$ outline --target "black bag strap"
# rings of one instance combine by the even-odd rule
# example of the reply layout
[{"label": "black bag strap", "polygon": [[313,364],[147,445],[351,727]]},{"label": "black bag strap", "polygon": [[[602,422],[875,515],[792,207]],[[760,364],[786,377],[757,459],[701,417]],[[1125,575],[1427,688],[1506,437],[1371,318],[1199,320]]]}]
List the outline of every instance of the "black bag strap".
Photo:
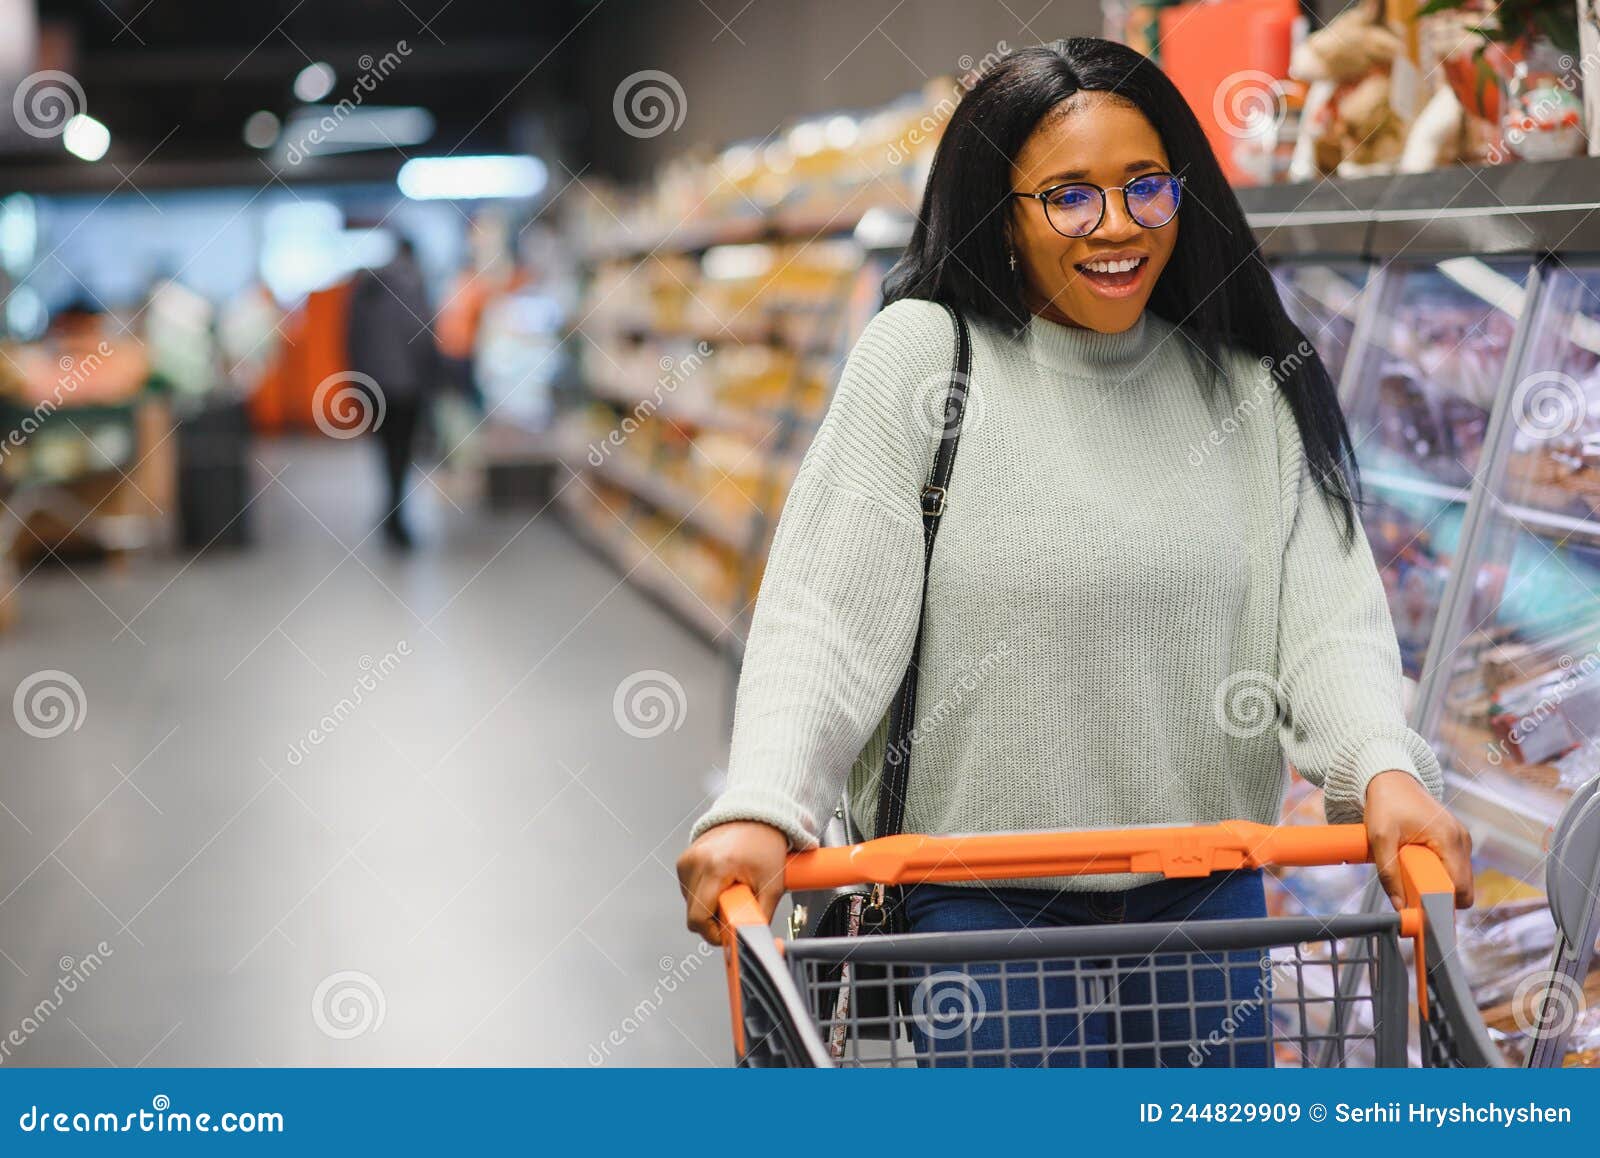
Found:
[{"label": "black bag strap", "polygon": [[959,308],[942,302],[953,319],[956,331],[955,355],[944,412],[944,423],[928,481],[919,492],[924,529],[925,552],[922,593],[915,638],[909,664],[890,707],[890,725],[884,757],[875,822],[876,837],[898,834],[903,826],[909,772],[910,732],[913,726],[929,572],[935,538],[944,507],[967,399],[971,357],[970,333]]}]

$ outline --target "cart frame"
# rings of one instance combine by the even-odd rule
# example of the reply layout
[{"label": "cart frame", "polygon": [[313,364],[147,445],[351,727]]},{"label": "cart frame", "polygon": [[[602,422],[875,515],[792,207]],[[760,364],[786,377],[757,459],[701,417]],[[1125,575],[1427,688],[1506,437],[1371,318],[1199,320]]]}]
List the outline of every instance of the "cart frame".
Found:
[{"label": "cart frame", "polygon": [[[1383,979],[1371,989],[1371,1064],[1404,1067],[1408,1061],[1410,991],[1399,940],[1412,941],[1421,1060],[1424,1066],[1491,1067],[1507,1064],[1489,1039],[1455,954],[1454,885],[1434,851],[1409,843],[1398,852],[1405,901],[1398,912],[1031,929],[1021,944],[1013,932],[923,933],[846,937],[776,938],[750,887],[738,884],[723,892],[719,905],[736,1063],[742,1066],[831,1068],[841,1063],[836,1025],[832,1050],[822,1036],[808,979],[827,966],[876,965],[897,968],[978,961],[1017,963],[1046,958],[1101,959],[1110,955],[1284,949],[1296,952],[1303,942],[1354,940],[1368,947],[1353,960],[1333,959],[1332,1032],[1307,1039],[1317,1046],[1307,1065],[1350,1065],[1343,1032],[1353,1004],[1345,982],[1353,965]],[[1195,878],[1240,868],[1371,863],[1364,825],[1274,826],[1236,820],[1213,825],[949,836],[900,835],[792,854],[785,863],[785,890],[1155,871],[1167,878]],[[1184,1044],[1162,1038],[1137,1047],[1164,1050]],[[891,1049],[890,1065],[910,1058]],[[890,1037],[899,1031],[891,1014]]]}]

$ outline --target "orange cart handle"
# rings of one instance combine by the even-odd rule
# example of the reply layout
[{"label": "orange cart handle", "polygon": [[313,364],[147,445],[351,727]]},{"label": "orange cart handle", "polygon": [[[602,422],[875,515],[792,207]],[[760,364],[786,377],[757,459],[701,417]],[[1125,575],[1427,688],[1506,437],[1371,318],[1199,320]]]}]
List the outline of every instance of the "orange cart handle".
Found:
[{"label": "orange cart handle", "polygon": [[[903,834],[845,846],[814,849],[788,856],[785,872],[785,890],[817,890],[872,883],[887,885],[1130,872],[1157,872],[1168,878],[1194,878],[1234,869],[1273,866],[1308,866],[1371,862],[1368,840],[1363,824],[1270,826],[1241,819],[1204,826],[1154,826],[1146,828],[938,836]],[[1403,845],[1399,856],[1404,895],[1402,933],[1413,937],[1420,932],[1420,896],[1454,892],[1454,885],[1436,853],[1421,844]],[[720,895],[719,916],[727,927],[766,923],[751,889],[737,884]]]},{"label": "orange cart handle", "polygon": [[900,885],[926,882],[1156,871],[1167,877],[1203,877],[1215,872],[1249,867],[1363,863],[1371,859],[1364,825],[1272,826],[1236,819],[1209,826],[1170,826],[1127,829],[944,836],[896,835],[847,846],[814,849],[789,856],[784,881],[787,889],[822,889],[869,883]]}]

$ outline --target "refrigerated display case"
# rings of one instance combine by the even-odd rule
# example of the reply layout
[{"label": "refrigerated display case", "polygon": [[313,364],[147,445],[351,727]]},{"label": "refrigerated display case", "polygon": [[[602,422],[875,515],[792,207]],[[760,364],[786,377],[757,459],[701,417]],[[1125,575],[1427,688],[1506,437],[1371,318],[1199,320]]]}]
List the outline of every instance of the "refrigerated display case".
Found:
[{"label": "refrigerated display case", "polygon": [[1340,381],[1361,310],[1362,299],[1369,280],[1369,267],[1359,262],[1287,262],[1272,268],[1272,276],[1289,315],[1305,333],[1335,381]]},{"label": "refrigerated display case", "polygon": [[1490,431],[1489,453],[1475,483],[1461,554],[1457,597],[1442,615],[1440,655],[1421,707],[1420,726],[1450,770],[1463,805],[1495,817],[1500,858],[1519,877],[1539,869],[1548,832],[1576,788],[1600,773],[1600,678],[1600,523],[1587,495],[1593,470],[1588,457],[1600,431],[1598,363],[1600,359],[1600,266],[1551,261],[1542,269],[1521,358],[1506,377]]},{"label": "refrigerated display case", "polygon": [[1407,678],[1419,681],[1449,575],[1497,384],[1503,375],[1530,268],[1528,261],[1484,261],[1471,257],[1385,267],[1374,276],[1373,312],[1341,391],[1368,503],[1362,521],[1383,577]]},{"label": "refrigerated display case", "polygon": [[[1473,834],[1476,905],[1460,922],[1460,953],[1492,1035],[1510,1060],[1522,1061],[1556,934],[1545,890],[1551,835],[1574,791],[1600,775],[1600,224],[1600,157],[1447,171],[1343,182],[1334,192],[1287,186],[1239,192],[1289,310],[1337,373],[1365,493],[1362,522],[1383,575],[1407,674],[1415,682],[1411,721],[1439,755],[1446,779],[1446,802]],[[1353,265],[1370,269],[1348,339],[1329,354],[1307,326],[1301,270]],[[1600,1066],[1600,971],[1590,971],[1584,987],[1591,999],[1573,1029],[1565,1064]],[[1273,901],[1280,909],[1318,911],[1335,902],[1286,876]],[[1321,819],[1319,795],[1298,780],[1286,797],[1285,819]],[[1368,903],[1387,903],[1369,887]]]}]

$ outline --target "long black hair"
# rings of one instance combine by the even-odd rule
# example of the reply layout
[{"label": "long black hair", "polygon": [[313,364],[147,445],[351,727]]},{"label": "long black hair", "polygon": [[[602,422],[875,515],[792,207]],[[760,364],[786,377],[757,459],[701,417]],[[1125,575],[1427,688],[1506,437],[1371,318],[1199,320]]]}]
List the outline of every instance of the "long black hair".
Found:
[{"label": "long black hair", "polygon": [[1330,374],[1301,329],[1288,316],[1243,211],[1195,115],[1176,87],[1153,61],[1126,45],[1097,37],[1075,37],[1010,52],[996,62],[958,102],[938,144],[925,187],[921,211],[905,252],[883,280],[883,305],[904,298],[944,301],[1019,335],[1033,316],[1023,297],[1023,279],[1008,263],[1011,164],[1040,121],[1063,101],[1082,90],[1110,93],[1135,105],[1162,138],[1173,171],[1185,177],[1185,197],[1204,207],[1185,214],[1172,255],[1145,307],[1176,326],[1204,354],[1214,374],[1226,342],[1267,360],[1297,423],[1307,463],[1321,491],[1343,517],[1346,545],[1353,543],[1359,484],[1352,443]]}]

